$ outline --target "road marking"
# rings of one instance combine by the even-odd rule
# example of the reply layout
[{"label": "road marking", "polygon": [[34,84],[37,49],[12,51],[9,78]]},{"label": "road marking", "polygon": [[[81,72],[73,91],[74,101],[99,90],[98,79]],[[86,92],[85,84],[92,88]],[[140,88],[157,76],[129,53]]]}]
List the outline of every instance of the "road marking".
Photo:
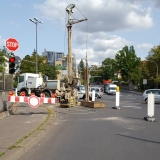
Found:
[{"label": "road marking", "polygon": [[135,106],[123,106],[121,107],[127,108],[140,109],[141,109],[141,107]]}]

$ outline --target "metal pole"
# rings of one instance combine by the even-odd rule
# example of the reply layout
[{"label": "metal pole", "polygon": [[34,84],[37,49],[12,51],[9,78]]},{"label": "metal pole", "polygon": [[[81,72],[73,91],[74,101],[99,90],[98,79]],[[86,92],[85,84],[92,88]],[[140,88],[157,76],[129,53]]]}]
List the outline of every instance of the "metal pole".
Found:
[{"label": "metal pole", "polygon": [[37,54],[37,22],[35,23],[36,25],[36,73],[38,73],[38,67]]}]

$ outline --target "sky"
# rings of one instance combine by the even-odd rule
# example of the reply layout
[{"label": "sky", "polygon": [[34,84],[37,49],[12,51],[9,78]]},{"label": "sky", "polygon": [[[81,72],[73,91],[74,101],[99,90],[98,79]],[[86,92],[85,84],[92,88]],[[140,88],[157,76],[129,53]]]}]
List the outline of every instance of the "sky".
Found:
[{"label": "sky", "polygon": [[66,7],[71,4],[75,4],[76,7],[73,10],[72,19],[79,20],[87,18],[89,20],[78,23],[72,25],[72,52],[75,56],[78,64],[81,59],[86,59],[86,53],[89,65],[99,65],[107,58],[114,58],[116,53],[125,46],[134,46],[137,57],[139,57],[143,60],[147,57],[151,48],[160,44],[160,17],[159,19],[160,11],[160,0],[86,0],[29,0],[25,1],[19,0],[1,0],[0,11],[0,19],[1,23],[0,28],[0,49],[2,49],[7,39],[11,37],[16,38],[19,43],[19,49],[13,53],[23,59],[27,55],[31,55],[36,47],[36,25],[29,20],[35,17],[42,22],[37,25],[37,51],[40,56],[44,50],[58,52],[63,52],[67,56],[68,49],[67,38],[68,38],[66,25],[68,21],[68,15],[66,11]]}]

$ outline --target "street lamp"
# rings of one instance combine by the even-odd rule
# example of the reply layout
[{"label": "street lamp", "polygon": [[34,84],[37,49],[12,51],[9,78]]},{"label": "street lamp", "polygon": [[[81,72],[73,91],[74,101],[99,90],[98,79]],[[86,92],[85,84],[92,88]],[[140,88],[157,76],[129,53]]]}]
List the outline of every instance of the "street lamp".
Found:
[{"label": "street lamp", "polygon": [[151,60],[147,60],[145,61],[150,61],[156,64],[157,70],[157,78],[158,76],[158,66],[156,62]]},{"label": "street lamp", "polygon": [[40,23],[42,24],[43,22],[38,20],[38,19],[34,17],[34,20],[33,20],[30,18],[29,20],[35,24],[36,24],[36,73],[38,73],[38,66],[37,53],[37,24]]}]

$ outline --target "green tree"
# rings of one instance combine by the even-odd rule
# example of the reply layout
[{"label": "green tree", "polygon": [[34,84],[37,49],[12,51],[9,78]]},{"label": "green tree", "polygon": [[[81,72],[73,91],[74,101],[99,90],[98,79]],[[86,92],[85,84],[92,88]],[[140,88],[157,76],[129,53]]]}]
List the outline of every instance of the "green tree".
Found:
[{"label": "green tree", "polygon": [[134,83],[135,84],[140,84],[142,75],[142,71],[140,67],[138,65],[137,67],[133,69],[132,73],[130,74],[131,78],[131,79]]},{"label": "green tree", "polygon": [[9,60],[7,60],[11,54],[14,55],[12,52],[8,52],[6,48],[5,49],[5,45],[1,50],[0,48],[0,72],[6,72],[6,65],[7,67],[6,62]]},{"label": "green tree", "polygon": [[[154,85],[158,84],[159,83],[160,85],[160,80],[159,76],[160,77],[159,75],[160,71],[159,72],[160,64],[160,45],[156,46],[155,46],[152,48],[151,49],[149,52],[148,56],[146,58],[146,67],[148,71],[149,77],[148,76],[149,80],[154,80]],[[157,74],[157,69],[158,71],[158,77]]]},{"label": "green tree", "polygon": [[78,72],[80,75],[81,79],[81,83],[84,84],[85,74],[85,68],[84,63],[82,58],[80,62],[78,65]]},{"label": "green tree", "polygon": [[115,76],[114,76],[116,72],[115,61],[115,60],[110,58],[106,58],[102,63],[102,68],[101,66],[102,72],[100,72],[101,77],[102,75],[102,80],[107,79],[113,79],[111,80],[115,79]]},{"label": "green tree", "polygon": [[[157,46],[156,46],[152,48],[151,49],[149,52],[148,56],[146,58],[147,62],[146,63],[147,68],[151,77],[157,77],[157,67],[158,67],[158,70],[160,66],[160,45],[159,45]],[[159,73],[160,72],[160,71],[158,71]],[[158,76],[159,74],[158,72]]]},{"label": "green tree", "polygon": [[[49,79],[57,79],[57,74],[59,73],[54,64],[53,65],[49,65],[47,62],[47,60],[45,56],[41,56],[39,55],[37,56],[38,62],[38,73],[41,72],[43,73],[41,74],[48,76]],[[36,52],[34,51],[30,57],[30,55],[26,55],[21,62],[20,69],[20,73],[35,73],[36,71]]]},{"label": "green tree", "polygon": [[122,80],[123,78],[123,77],[127,77],[129,81],[130,79],[130,75],[136,67],[141,65],[141,59],[138,57],[137,57],[133,46],[127,47],[129,46],[126,46],[121,49],[123,50],[118,51],[118,52],[115,56],[116,66],[117,70],[120,70],[122,75]]}]

